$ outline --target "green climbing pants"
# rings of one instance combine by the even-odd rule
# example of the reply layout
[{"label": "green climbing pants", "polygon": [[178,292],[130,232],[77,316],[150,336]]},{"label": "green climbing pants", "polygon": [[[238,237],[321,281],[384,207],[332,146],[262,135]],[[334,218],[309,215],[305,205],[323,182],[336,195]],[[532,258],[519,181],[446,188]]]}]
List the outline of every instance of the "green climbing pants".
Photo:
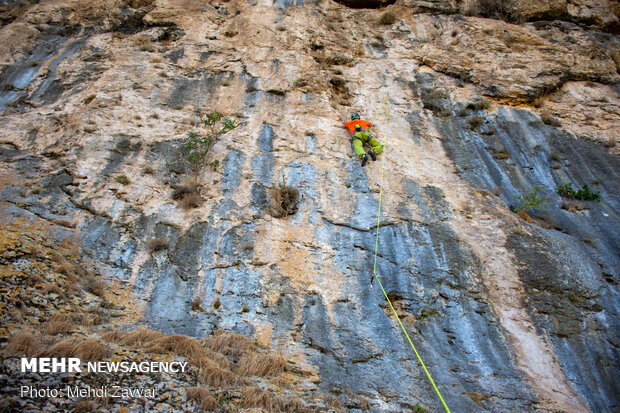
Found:
[{"label": "green climbing pants", "polygon": [[359,132],[356,132],[353,137],[353,145],[355,153],[361,158],[367,153],[364,149],[364,145],[369,146],[373,151],[377,155],[381,153],[383,149],[383,145],[381,145],[377,139],[373,137],[368,131],[363,131]]}]

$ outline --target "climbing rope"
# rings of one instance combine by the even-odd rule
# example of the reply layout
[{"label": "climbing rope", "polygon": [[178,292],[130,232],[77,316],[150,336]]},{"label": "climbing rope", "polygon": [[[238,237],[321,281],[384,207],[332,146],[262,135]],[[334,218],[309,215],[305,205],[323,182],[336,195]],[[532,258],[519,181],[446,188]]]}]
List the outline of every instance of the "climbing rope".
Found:
[{"label": "climbing rope", "polygon": [[392,304],[380,280],[379,276],[376,272],[377,257],[381,211],[382,193],[383,183],[384,163],[387,144],[387,129],[388,121],[389,99],[389,94],[386,92],[385,105],[386,116],[385,119],[384,142],[384,148],[381,163],[381,171],[378,212],[375,246],[374,259],[373,274],[379,285],[388,303],[417,357],[428,378],[441,401],[447,413],[451,413],[441,394],[434,382],[422,359],[414,345]]}]

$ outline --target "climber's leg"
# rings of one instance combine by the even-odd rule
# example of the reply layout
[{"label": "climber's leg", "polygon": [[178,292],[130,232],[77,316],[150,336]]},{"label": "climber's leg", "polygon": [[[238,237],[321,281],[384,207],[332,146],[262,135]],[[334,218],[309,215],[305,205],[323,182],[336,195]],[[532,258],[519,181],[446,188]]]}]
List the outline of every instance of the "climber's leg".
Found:
[{"label": "climber's leg", "polygon": [[355,153],[357,154],[360,159],[363,158],[366,153],[363,147],[363,142],[359,139],[354,139],[353,141],[353,145]]},{"label": "climber's leg", "polygon": [[372,137],[368,142],[369,146],[371,147],[373,152],[377,155],[379,154],[383,151],[383,147],[376,138]]}]

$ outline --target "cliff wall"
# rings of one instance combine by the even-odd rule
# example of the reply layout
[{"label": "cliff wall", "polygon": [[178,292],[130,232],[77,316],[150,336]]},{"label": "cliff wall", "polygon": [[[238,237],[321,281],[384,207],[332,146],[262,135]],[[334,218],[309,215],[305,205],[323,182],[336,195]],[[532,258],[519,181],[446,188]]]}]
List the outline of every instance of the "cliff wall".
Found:
[{"label": "cliff wall", "polygon": [[[2,220],[41,219],[72,233],[105,278],[130,287],[143,314],[137,323],[165,333],[204,338],[216,330],[233,331],[276,349],[315,376],[295,389],[303,397],[317,391],[337,397],[346,410],[401,411],[423,406],[434,412],[442,407],[375,281],[371,284],[381,177],[383,183],[376,273],[452,411],[616,411],[618,404],[618,275],[620,271],[620,188],[617,137],[620,124],[618,9],[610,2],[519,2],[520,24],[474,16],[475,3],[400,0],[382,9],[356,9],[329,0],[107,1],[44,1],[34,5],[5,5],[14,14],[0,29],[2,128],[0,138]],[[172,194],[191,178],[182,148],[190,132],[208,133],[201,120],[215,110],[239,123],[215,143],[197,180],[200,198],[195,208],[185,208]],[[385,158],[361,168],[342,123],[355,111],[374,123],[374,134],[386,145]],[[294,214],[280,219],[269,214],[273,189],[284,183],[299,190],[300,201]],[[555,188],[567,182],[600,192],[601,201],[571,201],[558,195]],[[540,185],[545,204],[520,215],[513,212]],[[164,248],[152,249],[154,239],[165,240]]]}]

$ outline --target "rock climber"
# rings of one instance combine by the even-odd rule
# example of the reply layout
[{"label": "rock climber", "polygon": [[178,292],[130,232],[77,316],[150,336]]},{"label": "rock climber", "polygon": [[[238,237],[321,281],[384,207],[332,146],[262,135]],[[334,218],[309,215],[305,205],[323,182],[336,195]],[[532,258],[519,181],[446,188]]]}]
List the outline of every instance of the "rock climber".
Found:
[{"label": "rock climber", "polygon": [[[344,122],[344,124],[349,130],[353,136],[352,138],[354,151],[362,161],[362,167],[366,165],[369,155],[376,162],[376,156],[382,152],[384,146],[379,143],[379,141],[366,129],[372,126],[372,123],[361,119],[359,113],[352,113],[350,121]],[[370,148],[367,153],[364,149],[364,145],[369,146]]]}]

